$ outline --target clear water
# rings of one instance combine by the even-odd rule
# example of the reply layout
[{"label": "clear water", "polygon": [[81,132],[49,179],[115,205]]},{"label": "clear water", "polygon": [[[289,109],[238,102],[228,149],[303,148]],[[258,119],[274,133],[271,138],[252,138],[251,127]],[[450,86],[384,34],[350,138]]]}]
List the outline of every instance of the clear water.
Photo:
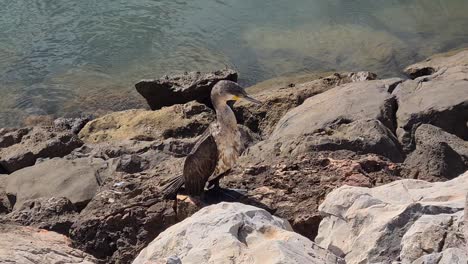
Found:
[{"label": "clear water", "polygon": [[140,78],[155,78],[168,73],[195,70],[203,71],[232,66],[239,71],[241,82],[246,85],[277,76],[291,73],[336,70],[368,70],[376,72],[381,76],[399,75],[404,66],[433,54],[464,46],[468,43],[468,0],[279,0],[257,1],[223,0],[59,0],[0,0],[0,121],[0,127],[17,125],[28,115],[74,116],[83,113],[104,113],[108,111],[145,106],[132,87]]}]

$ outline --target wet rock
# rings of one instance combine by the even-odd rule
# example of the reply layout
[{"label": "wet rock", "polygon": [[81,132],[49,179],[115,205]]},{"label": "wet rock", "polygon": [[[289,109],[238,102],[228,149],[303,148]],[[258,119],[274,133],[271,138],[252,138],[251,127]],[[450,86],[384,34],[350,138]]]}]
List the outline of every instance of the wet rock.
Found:
[{"label": "wet rock", "polygon": [[115,142],[134,139],[135,140],[145,141],[162,140],[170,138],[181,138],[194,137],[202,133],[214,119],[213,111],[207,107],[198,103],[193,102],[183,105],[176,105],[155,111],[141,110],[130,110],[112,113],[96,119],[88,123],[81,131],[79,135],[82,140],[89,143],[110,142]]},{"label": "wet rock", "polygon": [[204,208],[182,222],[167,229],[145,248],[133,262],[135,264],[152,262],[167,261],[183,263],[321,263],[345,263],[328,251],[317,246],[310,240],[293,232],[288,222],[272,215],[266,211],[255,207],[237,203],[221,203]]},{"label": "wet rock", "polygon": [[468,140],[468,127],[466,124],[468,121],[468,93],[466,88],[468,85],[468,53],[464,52],[453,56],[433,61],[431,65],[436,71],[430,75],[423,76],[413,80],[406,81],[398,85],[394,92],[398,100],[397,123],[398,127],[396,131],[398,137],[407,152],[414,149],[414,140],[413,135],[415,130],[419,124],[427,123],[441,128],[447,132],[455,135],[465,140]]},{"label": "wet rock", "polygon": [[52,128],[40,127],[35,127],[31,128],[24,128],[1,135],[0,142],[4,142],[4,147],[0,147],[0,165],[6,172],[11,173],[15,171],[35,164],[38,159],[58,157],[63,157],[82,145],[83,143],[77,136],[69,132],[59,131]]},{"label": "wet rock", "polygon": [[15,197],[14,209],[18,209],[28,200],[38,198],[65,197],[78,207],[82,209],[84,205],[92,199],[102,181],[107,177],[109,172],[106,170],[108,165],[103,159],[91,159],[85,158],[70,160],[58,158],[46,160],[35,165],[15,172],[7,176],[6,181],[6,193],[11,196]]},{"label": "wet rock", "polygon": [[[319,233],[315,241],[321,246],[340,256],[345,256],[345,260],[350,263],[375,263],[395,260],[399,257],[413,259],[418,256],[418,251],[411,250],[412,247],[420,248],[419,254],[426,247],[433,247],[432,241],[420,241],[432,236],[435,237],[440,230],[446,234],[446,244],[436,248],[438,253],[448,247],[465,248],[464,244],[460,243],[461,223],[459,219],[460,215],[454,215],[464,210],[465,196],[468,190],[468,172],[450,181],[433,183],[415,180],[402,180],[371,189],[367,188],[345,186],[337,189],[329,194],[319,208],[324,218],[319,227]],[[428,233],[422,238],[415,232],[424,228]],[[446,224],[446,228],[435,226],[438,221]],[[425,244],[417,245],[418,241]]]},{"label": "wet rock", "polygon": [[176,75],[166,76],[157,80],[143,80],[134,85],[136,89],[146,100],[152,110],[160,109],[165,106],[171,106],[177,104],[184,104],[195,100],[206,105],[211,106],[210,93],[213,86],[220,80],[228,80],[237,82],[237,73],[229,69],[208,73],[192,72]]},{"label": "wet rock", "polygon": [[268,81],[248,88],[248,91],[255,93],[254,97],[262,101],[261,105],[254,104],[249,102],[241,101],[235,104],[234,111],[239,122],[249,127],[251,130],[264,136],[270,135],[278,121],[291,109],[300,105],[308,98],[321,93],[337,86],[352,82],[376,79],[376,75],[369,72],[353,72],[349,73],[335,73],[325,77],[315,77],[311,80],[312,77],[292,78],[287,79],[288,82],[282,81]]},{"label": "wet rock", "polygon": [[0,263],[65,263],[88,264],[97,263],[97,260],[91,256],[79,250],[72,248],[70,240],[64,236],[51,231],[47,231],[30,227],[24,227],[4,224],[0,224],[0,232],[2,235],[2,239],[0,239]]},{"label": "wet rock", "polygon": [[[298,155],[308,152],[329,134],[334,134],[335,142],[346,141],[346,137],[368,143],[370,147],[363,144],[335,144],[335,149],[344,148],[357,152],[376,152],[397,161],[401,158],[398,147],[393,140],[390,132],[394,130],[394,114],[396,110],[395,99],[388,91],[402,80],[396,78],[392,79],[360,82],[351,83],[336,87],[306,100],[299,106],[291,110],[281,118],[271,136],[265,141],[253,147],[251,151],[257,153],[259,157],[264,159],[280,155]],[[377,120],[382,124],[381,128],[376,128],[376,123],[368,123],[375,131],[367,133],[370,138],[360,135],[361,131],[355,126],[347,128],[349,133],[356,132],[343,137],[336,131],[341,126],[350,124],[356,120]],[[377,137],[385,138],[386,144],[382,145],[379,140],[376,141],[376,133],[381,135]],[[381,147],[393,145],[391,150],[385,151]],[[381,144],[373,147],[372,142]]]},{"label": "wet rock", "polygon": [[54,120],[54,126],[58,128],[58,129],[67,130],[71,131],[74,134],[78,134],[85,125],[92,119],[91,116],[84,116],[86,117],[72,118],[59,118]]},{"label": "wet rock", "polygon": [[423,124],[417,128],[414,136],[415,140],[416,148],[405,160],[405,166],[411,169],[416,178],[427,180],[436,179],[451,179],[459,175],[468,169],[468,142],[461,139],[454,135],[448,133],[437,127],[427,124]]},{"label": "wet rock", "polygon": [[23,205],[4,217],[2,221],[6,221],[27,226],[33,226],[42,229],[50,230],[61,234],[68,235],[69,230],[75,219],[78,215],[78,210],[71,201],[66,198],[59,198],[54,197],[50,198],[40,198],[24,202]]},{"label": "wet rock", "polygon": [[456,54],[450,53],[446,54],[436,55],[421,62],[416,63],[409,66],[404,69],[404,72],[408,75],[413,79],[415,79],[419,77],[431,75],[443,69],[457,67],[465,67],[468,60],[468,50],[464,50],[454,53]]}]

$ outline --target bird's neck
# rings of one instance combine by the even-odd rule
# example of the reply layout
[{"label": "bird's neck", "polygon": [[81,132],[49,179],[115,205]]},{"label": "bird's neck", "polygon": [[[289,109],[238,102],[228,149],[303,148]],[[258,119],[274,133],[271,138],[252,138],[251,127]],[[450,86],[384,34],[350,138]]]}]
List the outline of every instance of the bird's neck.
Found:
[{"label": "bird's neck", "polygon": [[234,113],[231,108],[225,103],[227,102],[214,102],[214,107],[216,112],[217,120],[217,121],[221,127],[222,128],[228,128],[237,129],[237,121]]}]

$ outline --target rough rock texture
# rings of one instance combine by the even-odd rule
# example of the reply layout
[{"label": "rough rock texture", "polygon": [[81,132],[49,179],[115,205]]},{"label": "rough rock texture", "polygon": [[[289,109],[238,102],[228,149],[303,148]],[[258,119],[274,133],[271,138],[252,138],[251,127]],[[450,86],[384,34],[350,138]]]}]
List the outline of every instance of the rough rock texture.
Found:
[{"label": "rough rock texture", "polygon": [[11,196],[15,197],[14,209],[20,208],[27,200],[39,198],[66,197],[79,208],[83,208],[84,205],[92,199],[102,181],[108,176],[108,165],[103,159],[92,159],[84,158],[71,160],[55,158],[38,163],[34,166],[17,171],[7,176],[6,183],[6,193]]},{"label": "rough rock texture", "polygon": [[166,76],[157,80],[143,80],[134,85],[136,89],[146,100],[151,109],[154,110],[159,109],[165,106],[170,106],[176,104],[183,104],[195,100],[210,106],[211,105],[210,94],[212,88],[219,80],[229,80],[237,82],[237,73],[229,69],[208,73],[192,72],[176,75]]},{"label": "rough rock texture", "polygon": [[[413,136],[414,131],[420,123],[427,123],[441,128],[447,132],[455,135],[465,140],[468,140],[468,126],[466,125],[468,121],[468,50],[451,57],[442,57],[431,62],[431,66],[434,70],[433,74],[420,77],[413,80],[406,81],[397,86],[394,92],[398,99],[397,124],[398,122],[397,136],[404,146],[406,151],[411,151],[414,147],[414,140]],[[415,69],[422,66],[409,66]]]},{"label": "rough rock texture", "polygon": [[74,134],[78,134],[85,125],[92,119],[91,116],[84,116],[86,117],[74,118],[59,118],[54,120],[53,122],[55,127],[56,127],[63,130],[68,130]]},{"label": "rough rock texture", "polygon": [[[319,245],[330,250],[339,256],[343,256],[348,263],[375,263],[380,262],[387,263],[399,259],[414,259],[424,252],[424,248],[433,248],[434,251],[428,253],[438,253],[449,247],[466,248],[461,234],[461,222],[459,212],[463,211],[465,200],[465,196],[468,190],[468,171],[466,173],[450,181],[433,183],[415,180],[402,180],[371,189],[367,188],[345,186],[332,191],[320,206],[319,211],[324,215],[324,219],[321,223],[316,241]],[[424,241],[429,237],[438,237],[441,233],[444,238],[436,247],[433,243],[438,241]],[[422,238],[417,234],[418,230],[427,230],[427,234]]]},{"label": "rough rock texture", "polygon": [[193,102],[183,105],[175,105],[170,107],[166,107],[157,111],[137,110],[130,110],[112,113],[96,119],[90,122],[83,128],[79,134],[80,138],[86,142],[93,143],[119,141],[132,139],[145,141],[162,140],[169,138],[173,138],[194,137],[202,133],[214,119],[213,111],[204,105]]},{"label": "rough rock texture", "polygon": [[317,246],[310,240],[293,232],[288,222],[273,216],[266,211],[258,208],[238,203],[219,203],[202,209],[189,218],[169,228],[159,235],[149,246],[145,248],[133,262],[133,264],[156,263],[202,263],[291,263],[315,263],[319,264],[334,263],[345,263],[328,251]]},{"label": "rough rock texture", "polygon": [[[456,248],[462,250],[465,243],[463,232],[463,212],[461,211],[454,214],[424,215],[414,222],[414,223],[403,236],[401,242],[402,247],[401,249],[400,258],[403,263],[412,263],[418,259],[430,253],[435,252],[435,254],[446,254],[446,251]],[[459,256],[465,260],[465,262],[457,262],[460,263],[465,263],[468,259],[468,254],[464,254]],[[441,262],[444,263],[455,263],[453,262]]]},{"label": "rough rock texture", "polygon": [[[280,155],[287,156],[291,155],[296,156],[321,146],[327,149],[346,149],[361,153],[374,153],[386,156],[394,161],[400,161],[402,157],[398,145],[391,132],[395,130],[394,115],[396,109],[395,98],[389,93],[401,80],[400,78],[381,80],[357,82],[339,86],[305,100],[303,104],[291,110],[281,118],[269,139],[255,146],[252,151],[256,151],[259,157],[265,159]],[[366,128],[361,128],[362,121],[371,119],[365,123]],[[351,124],[359,120],[361,124]],[[344,134],[339,129],[347,131]]]},{"label": "rough rock texture", "polygon": [[427,124],[423,124],[417,128],[414,136],[416,148],[405,160],[405,166],[411,169],[415,178],[426,180],[441,179],[451,179],[465,172],[468,168],[468,142],[463,140],[456,136],[448,133],[437,127]]},{"label": "rough rock texture", "polygon": [[5,214],[11,211],[12,207],[9,200],[5,190],[5,181],[6,175],[1,175],[0,173],[0,215]]},{"label": "rough rock texture", "polygon": [[465,234],[464,232],[465,236],[465,240],[467,245],[467,253],[468,251],[468,193],[466,196],[465,211],[464,220]]},{"label": "rough rock texture", "polygon": [[57,198],[53,197],[51,198],[42,198],[26,201],[21,207],[0,219],[3,222],[19,224],[27,226],[33,226],[41,229],[45,229],[57,232],[68,236],[68,232],[78,213],[77,208],[66,198]]},{"label": "rough rock texture", "polygon": [[91,256],[79,250],[70,247],[70,240],[64,236],[53,232],[38,229],[30,227],[23,227],[11,225],[0,224],[0,232],[2,236],[0,240],[0,263],[47,263],[54,264],[67,263],[88,264],[97,263],[97,260]]},{"label": "rough rock texture", "polygon": [[44,158],[62,157],[68,154],[76,148],[80,147],[83,143],[77,136],[69,132],[58,130],[53,128],[39,127],[34,127],[32,128],[25,128],[14,130],[4,130],[0,131],[0,166],[4,171],[4,173],[10,173],[23,168],[34,165],[37,159]]},{"label": "rough rock texture", "polygon": [[278,121],[291,109],[300,105],[308,98],[316,95],[337,86],[352,82],[376,79],[376,75],[369,72],[352,72],[348,73],[335,73],[328,76],[305,81],[301,79],[281,85],[269,84],[261,84],[248,88],[249,92],[254,93],[255,98],[263,102],[259,105],[244,101],[237,102],[234,109],[236,114],[238,121],[249,127],[251,130],[264,136],[268,136],[273,130]]}]

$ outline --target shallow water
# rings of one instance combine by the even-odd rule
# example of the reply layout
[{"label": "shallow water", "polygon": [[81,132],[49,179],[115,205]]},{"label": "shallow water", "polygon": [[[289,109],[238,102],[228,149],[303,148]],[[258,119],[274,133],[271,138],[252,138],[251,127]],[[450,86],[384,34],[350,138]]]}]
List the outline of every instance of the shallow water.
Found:
[{"label": "shallow water", "polygon": [[74,116],[83,113],[103,113],[107,111],[145,106],[133,89],[133,84],[142,78],[155,78],[168,73],[195,70],[203,71],[232,66],[239,71],[241,84],[248,85],[269,78],[289,73],[340,70],[371,70],[382,76],[400,75],[404,66],[436,53],[464,46],[468,43],[468,0],[288,0],[250,1],[220,0],[135,0],[131,1],[115,0],[60,0],[0,0],[0,126],[18,125],[26,115]]}]

